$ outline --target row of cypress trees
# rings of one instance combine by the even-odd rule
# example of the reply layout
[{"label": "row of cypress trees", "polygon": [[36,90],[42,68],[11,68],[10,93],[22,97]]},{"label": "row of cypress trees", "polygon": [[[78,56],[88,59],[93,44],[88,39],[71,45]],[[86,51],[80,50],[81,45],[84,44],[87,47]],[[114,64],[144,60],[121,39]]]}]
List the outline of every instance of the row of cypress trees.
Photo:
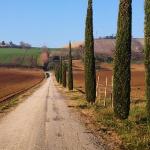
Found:
[{"label": "row of cypress trees", "polygon": [[[119,8],[118,21],[118,26],[116,40],[116,49],[114,54],[113,77],[113,90],[114,108],[114,112],[116,117],[120,119],[127,119],[129,115],[130,107],[131,80],[131,52],[132,30],[132,0],[120,0]],[[85,54],[84,58],[85,78],[85,86],[86,100],[92,104],[96,101],[96,77],[95,64],[94,47],[93,24],[93,11],[92,0],[88,0],[88,5],[86,21],[85,36],[85,50],[84,54]],[[148,117],[150,120],[150,0],[145,0],[145,49],[144,47],[145,55],[145,65],[146,71],[145,75],[146,79],[146,89],[147,111]],[[56,70],[56,78],[59,83],[66,87],[66,65],[64,61],[63,62],[62,57],[59,65]],[[73,90],[73,81],[72,62],[71,47],[71,43],[69,43],[69,49],[68,72],[68,86],[69,90]]]},{"label": "row of cypress trees", "polygon": [[[56,65],[55,66],[55,76],[58,83],[62,84],[62,85],[65,89],[68,85],[68,88],[70,91],[73,90],[73,76],[72,61],[72,54],[71,41],[69,44],[69,52],[68,59],[68,63],[66,64],[65,60],[63,60],[62,56],[60,59],[60,63]],[[67,73],[68,71],[68,75]]]},{"label": "row of cypress trees", "polygon": [[[130,86],[131,80],[131,52],[132,30],[132,0],[120,0],[119,8],[118,21],[118,26],[116,42],[116,48],[114,56],[113,75],[114,76],[113,81],[113,90],[114,108],[114,112],[116,117],[120,119],[127,119],[129,115],[130,107],[130,100],[131,84]],[[88,5],[86,21],[85,36],[85,55],[84,59],[85,71],[85,86],[86,100],[91,103],[94,103],[96,99],[96,76],[95,65],[94,48],[93,25],[93,13],[92,0],[88,0]],[[148,118],[150,118],[150,0],[145,0],[145,52],[146,84],[146,90],[147,108]]]}]

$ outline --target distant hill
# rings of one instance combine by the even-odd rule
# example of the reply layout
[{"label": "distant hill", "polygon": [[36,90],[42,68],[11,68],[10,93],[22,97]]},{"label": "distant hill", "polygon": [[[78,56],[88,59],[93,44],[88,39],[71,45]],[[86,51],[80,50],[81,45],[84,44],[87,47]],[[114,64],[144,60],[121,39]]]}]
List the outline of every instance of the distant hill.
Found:
[{"label": "distant hill", "polygon": [[[114,39],[106,39],[102,38],[100,39],[95,39],[95,52],[97,53],[104,54],[112,56],[113,54],[114,49],[115,51],[115,46],[116,40]],[[144,39],[142,38],[133,38],[132,43],[132,49],[133,53],[141,53],[144,47]],[[84,46],[84,43],[82,42],[73,42],[72,45],[73,48],[79,48],[81,45]],[[64,47],[67,48],[67,46]]]},{"label": "distant hill", "polygon": [[[95,51],[96,53],[100,53],[109,55],[113,55],[113,52],[115,49],[116,40],[114,39],[96,39],[95,42]],[[134,38],[132,41],[132,50],[135,54],[135,52],[137,53],[141,53],[143,51],[144,45],[144,39],[140,38]]]}]

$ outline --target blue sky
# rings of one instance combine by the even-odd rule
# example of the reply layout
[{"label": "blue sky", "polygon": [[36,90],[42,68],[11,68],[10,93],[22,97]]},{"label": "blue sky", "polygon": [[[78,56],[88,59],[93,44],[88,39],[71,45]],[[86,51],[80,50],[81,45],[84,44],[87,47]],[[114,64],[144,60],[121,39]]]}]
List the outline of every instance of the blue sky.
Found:
[{"label": "blue sky", "polygon": [[[10,41],[11,40],[17,43],[21,41],[29,42],[34,46],[39,46],[46,45],[50,47],[60,47],[67,44],[69,40],[73,41],[77,41],[84,40],[85,17],[86,15],[87,0],[0,0],[1,5],[0,14],[0,40]],[[116,33],[116,30],[119,0],[94,0],[94,36],[96,37],[108,35]],[[133,0],[133,37],[143,37],[144,31],[144,0]]]}]

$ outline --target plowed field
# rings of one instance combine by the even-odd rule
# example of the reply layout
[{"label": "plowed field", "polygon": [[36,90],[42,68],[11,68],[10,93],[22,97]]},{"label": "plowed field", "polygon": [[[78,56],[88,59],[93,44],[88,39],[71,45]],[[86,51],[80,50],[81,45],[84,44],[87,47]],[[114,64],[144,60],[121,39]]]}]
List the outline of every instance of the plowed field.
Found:
[{"label": "plowed field", "polygon": [[[133,99],[137,99],[139,100],[144,99],[144,98],[145,92],[144,94],[145,86],[145,80],[144,73],[145,75],[144,69],[144,65],[142,64],[132,64],[132,75],[131,86],[132,84],[131,96]],[[106,76],[108,80],[108,92],[110,92],[112,88],[112,64],[109,64],[103,63],[99,65],[100,67],[100,68],[97,72],[97,81],[99,75],[99,82],[101,90],[101,92],[103,92],[105,87],[106,81]],[[84,72],[83,63],[82,65],[81,61],[74,61],[73,66],[74,64],[74,74],[75,84],[76,88],[78,88],[84,91]]]},{"label": "plowed field", "polygon": [[10,95],[18,92],[21,91],[25,90],[35,85],[41,81],[44,77],[43,72],[41,70],[33,69],[14,69],[0,68],[0,101],[2,101],[4,97],[6,97]]}]

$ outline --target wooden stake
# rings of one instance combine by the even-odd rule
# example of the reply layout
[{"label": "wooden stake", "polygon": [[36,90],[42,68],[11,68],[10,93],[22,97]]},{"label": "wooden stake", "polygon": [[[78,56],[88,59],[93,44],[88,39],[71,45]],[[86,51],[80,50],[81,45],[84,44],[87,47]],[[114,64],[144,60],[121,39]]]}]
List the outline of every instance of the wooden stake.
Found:
[{"label": "wooden stake", "polygon": [[101,87],[99,87],[99,98],[101,101]]},{"label": "wooden stake", "polygon": [[99,91],[98,93],[99,85],[99,74],[98,77],[96,89],[96,97],[98,97]]},{"label": "wooden stake", "polygon": [[105,107],[106,105],[107,92],[108,80],[106,76],[106,81],[105,92],[104,105]]},{"label": "wooden stake", "polygon": [[113,99],[113,75],[112,78],[112,92],[111,96],[112,100],[111,98],[112,104],[112,109],[114,106],[113,102],[114,104]]}]

